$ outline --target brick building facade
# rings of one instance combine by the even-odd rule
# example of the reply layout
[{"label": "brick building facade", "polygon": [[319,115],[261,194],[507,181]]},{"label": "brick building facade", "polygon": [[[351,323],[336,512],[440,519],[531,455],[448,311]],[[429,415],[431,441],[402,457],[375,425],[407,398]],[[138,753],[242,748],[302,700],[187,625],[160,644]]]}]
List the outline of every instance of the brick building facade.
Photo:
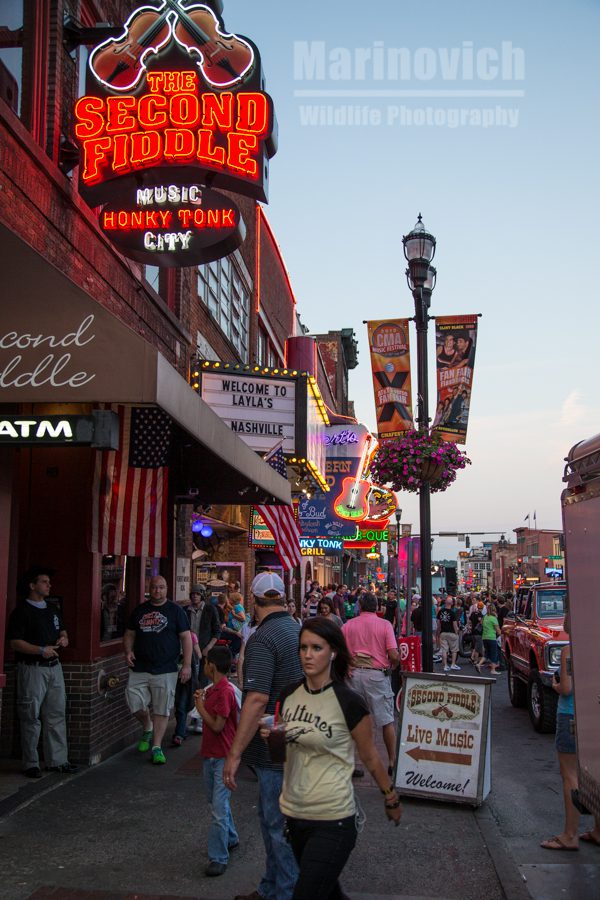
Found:
[{"label": "brick building facade", "polygon": [[[161,572],[175,590],[178,558],[191,561],[195,551],[215,562],[244,562],[246,589],[257,561],[247,541],[248,508],[239,504],[245,490],[252,488],[255,502],[290,502],[290,486],[220,421],[188,384],[199,357],[235,362],[284,365],[287,339],[296,331],[295,299],[273,234],[257,202],[236,196],[246,224],[246,242],[226,259],[197,268],[159,270],[124,258],[100,230],[97,215],[78,194],[72,109],[82,89],[86,50],[63,24],[69,15],[90,28],[97,22],[123,23],[136,4],[129,2],[27,0],[12,3],[0,30],[0,258],[4,279],[0,360],[0,415],[90,414],[96,403],[156,406],[168,414],[174,429],[174,450],[169,471],[168,544],[165,556],[114,558],[89,550],[95,450],[89,448],[0,446],[0,754],[19,755],[12,654],[4,643],[6,618],[19,598],[17,578],[32,563],[53,566],[52,592],[61,604],[71,644],[62,656],[68,695],[68,725],[71,759],[92,765],[129,743],[137,728],[125,707],[123,693],[127,674],[119,635],[104,631],[106,572],[121,585],[126,612],[144,598],[149,576]],[[214,538],[203,551],[193,546],[189,523],[197,500],[210,509]],[[37,346],[51,347],[60,337],[69,359],[58,364],[54,380],[31,374],[44,358]],[[57,377],[75,363],[94,385],[79,392],[76,374],[69,380]],[[88,321],[90,348],[76,336]]]}]

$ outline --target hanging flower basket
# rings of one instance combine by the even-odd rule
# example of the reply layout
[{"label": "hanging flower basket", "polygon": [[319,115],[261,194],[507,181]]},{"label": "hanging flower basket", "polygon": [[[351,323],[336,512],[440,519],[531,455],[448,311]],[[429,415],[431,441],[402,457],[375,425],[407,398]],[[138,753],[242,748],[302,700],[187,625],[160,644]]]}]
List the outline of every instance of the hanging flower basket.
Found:
[{"label": "hanging flower basket", "polygon": [[380,445],[371,463],[370,470],[373,482],[391,487],[395,491],[418,492],[424,483],[429,483],[431,492],[445,491],[455,480],[457,471],[466,467],[472,461],[454,443],[442,441],[438,435],[418,432],[413,430],[396,439],[385,439]]}]

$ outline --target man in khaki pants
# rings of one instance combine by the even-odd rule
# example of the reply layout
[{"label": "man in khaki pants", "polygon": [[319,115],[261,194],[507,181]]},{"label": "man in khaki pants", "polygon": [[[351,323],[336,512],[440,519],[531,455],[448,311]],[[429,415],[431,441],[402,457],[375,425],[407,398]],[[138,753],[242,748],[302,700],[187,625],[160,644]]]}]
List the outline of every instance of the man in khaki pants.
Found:
[{"label": "man in khaki pants", "polygon": [[44,758],[48,770],[66,774],[74,773],[77,767],[68,762],[68,754],[65,715],[66,698],[63,674],[58,651],[68,646],[68,637],[58,610],[46,601],[50,591],[50,570],[38,567],[27,574],[28,596],[11,614],[8,625],[7,636],[17,660],[17,706],[20,723],[23,760],[23,774],[31,778],[40,778],[42,774],[39,765],[38,744],[43,723]]}]

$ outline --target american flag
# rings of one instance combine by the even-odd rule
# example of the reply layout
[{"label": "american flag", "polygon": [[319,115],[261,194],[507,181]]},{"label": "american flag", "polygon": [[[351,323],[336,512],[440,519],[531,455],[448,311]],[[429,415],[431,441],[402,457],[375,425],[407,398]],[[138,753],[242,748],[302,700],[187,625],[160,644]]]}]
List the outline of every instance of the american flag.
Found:
[{"label": "american flag", "polygon": [[[277,506],[256,506],[257,511],[273,535],[276,544],[275,548],[284,570],[291,570],[301,562],[300,540],[300,532],[291,506]],[[264,460],[284,478],[287,473],[285,459],[281,443],[265,455]]]},{"label": "american flag", "polygon": [[115,451],[97,451],[96,458],[93,491],[93,513],[91,550],[106,555],[121,555],[155,557],[167,556],[167,542],[168,461],[171,436],[171,423],[169,417],[159,409],[151,407],[127,407],[119,405],[111,408],[119,414],[120,430],[119,450]]}]

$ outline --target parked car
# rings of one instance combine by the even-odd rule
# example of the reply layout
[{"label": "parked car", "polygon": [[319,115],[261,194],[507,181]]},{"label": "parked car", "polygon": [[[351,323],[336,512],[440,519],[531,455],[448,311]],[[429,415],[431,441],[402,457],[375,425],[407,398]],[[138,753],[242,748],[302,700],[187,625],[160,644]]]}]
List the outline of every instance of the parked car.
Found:
[{"label": "parked car", "polygon": [[537,732],[553,732],[556,727],[556,715],[557,695],[551,688],[554,672],[559,670],[561,650],[567,641],[567,636],[563,629],[566,595],[566,584],[562,581],[536,584],[524,590],[520,589],[515,596],[513,611],[506,615],[502,631],[501,642],[507,666],[509,695],[512,705],[516,707],[527,707],[533,727]]}]

